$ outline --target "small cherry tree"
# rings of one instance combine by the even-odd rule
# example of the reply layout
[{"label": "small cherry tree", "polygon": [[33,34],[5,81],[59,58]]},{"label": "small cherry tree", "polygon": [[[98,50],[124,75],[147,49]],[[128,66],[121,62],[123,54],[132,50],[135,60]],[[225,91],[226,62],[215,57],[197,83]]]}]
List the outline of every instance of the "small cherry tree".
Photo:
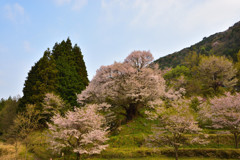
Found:
[{"label": "small cherry tree", "polygon": [[196,137],[185,136],[185,134],[189,134],[198,133],[202,130],[198,127],[197,121],[193,118],[195,117],[191,114],[189,107],[189,102],[185,100],[181,99],[179,99],[171,102],[171,106],[167,108],[163,106],[159,106],[155,108],[156,112],[156,113],[147,112],[147,113],[150,117],[151,118],[157,119],[159,120],[159,124],[160,126],[155,128],[153,131],[155,134],[151,137],[151,141],[154,143],[168,145],[173,147],[174,148],[175,156],[176,160],[178,160],[178,153],[179,147],[180,147],[184,144],[194,143],[203,144],[208,143],[202,138],[205,138],[200,136]]},{"label": "small cherry tree", "polygon": [[68,111],[64,117],[58,114],[53,117],[52,120],[53,124],[48,124],[50,132],[51,138],[50,137],[52,149],[58,152],[65,148],[70,148],[72,152],[76,153],[77,157],[77,160],[79,160],[83,154],[91,155],[94,154],[98,154],[108,146],[105,143],[107,139],[107,129],[108,128],[104,127],[105,121],[104,117],[98,114],[97,113],[98,105],[89,105],[83,108],[77,108],[73,111]]},{"label": "small cherry tree", "polygon": [[205,119],[210,119],[212,123],[212,127],[218,129],[226,129],[230,131],[234,136],[235,143],[235,147],[238,148],[238,137],[240,133],[240,93],[236,93],[235,95],[231,95],[228,91],[225,96],[220,97],[216,97],[210,100],[210,103],[204,103],[199,107],[201,108],[200,115],[201,118],[207,120]]},{"label": "small cherry tree", "polygon": [[61,98],[61,97],[52,93],[46,93],[42,104],[43,108],[43,109],[41,113],[43,118],[43,122],[46,123],[46,122],[50,122],[51,119],[54,115],[60,113],[58,114],[64,115],[64,113],[68,110],[66,109],[70,108]]}]

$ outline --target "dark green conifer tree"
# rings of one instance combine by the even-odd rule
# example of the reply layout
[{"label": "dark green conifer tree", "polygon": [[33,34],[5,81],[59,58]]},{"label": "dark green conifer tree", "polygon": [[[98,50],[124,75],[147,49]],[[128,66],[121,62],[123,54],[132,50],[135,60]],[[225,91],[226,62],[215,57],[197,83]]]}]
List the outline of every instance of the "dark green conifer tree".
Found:
[{"label": "dark green conifer tree", "polygon": [[44,97],[47,92],[52,92],[55,90],[56,86],[56,79],[57,71],[56,66],[54,60],[51,55],[49,48],[48,50],[46,50],[43,56],[31,69],[28,74],[28,76],[25,82],[23,90],[23,96],[20,100],[19,109],[24,111],[26,104],[36,104],[36,106],[40,107]]},{"label": "dark green conifer tree", "polygon": [[48,49],[44,54],[44,55],[32,68],[28,74],[27,80],[25,82],[23,92],[24,96],[20,99],[20,108],[24,109],[27,104],[36,104],[36,106],[41,107],[45,94],[49,92],[53,92],[61,96],[65,101],[73,106],[77,106],[76,98],[77,100],[76,94],[80,93],[88,85],[88,81],[86,67],[84,62],[82,53],[79,47],[76,45],[73,47],[70,39],[68,38],[67,40],[60,43],[56,43],[53,48],[52,52]]},{"label": "dark green conifer tree", "polygon": [[88,82],[87,73],[85,64],[83,60],[83,56],[79,47],[76,44],[73,48],[71,42],[69,38],[68,37],[67,42],[63,41],[59,44],[55,44],[52,54],[55,60],[57,69],[58,70],[57,79],[57,93],[68,103],[72,105],[70,106],[77,106],[76,95],[77,94],[81,93],[82,89],[83,91],[88,84]]}]

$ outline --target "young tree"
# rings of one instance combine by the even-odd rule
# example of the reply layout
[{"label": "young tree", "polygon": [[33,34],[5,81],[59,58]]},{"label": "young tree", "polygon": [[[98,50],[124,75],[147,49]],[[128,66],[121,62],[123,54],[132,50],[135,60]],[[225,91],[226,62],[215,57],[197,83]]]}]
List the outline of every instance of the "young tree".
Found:
[{"label": "young tree", "polygon": [[202,119],[210,119],[212,122],[212,127],[215,128],[219,129],[220,128],[229,130],[234,136],[235,143],[235,147],[238,148],[238,137],[240,133],[240,93],[236,93],[235,95],[231,95],[230,93],[226,93],[226,96],[219,97],[216,97],[210,100],[210,103],[204,103],[199,107],[203,109],[200,112]]},{"label": "young tree", "polygon": [[70,107],[66,104],[64,102],[61,98],[61,97],[52,93],[47,93],[45,96],[42,106],[43,106],[43,109],[41,113],[42,117],[42,120],[45,122],[50,122],[52,117],[56,114],[59,114],[63,116],[64,114]]},{"label": "young tree", "polygon": [[75,111],[70,111],[66,113],[65,117],[60,116],[59,114],[55,115],[52,119],[53,124],[49,124],[49,128],[51,137],[50,142],[52,149],[59,152],[63,149],[68,147],[73,152],[77,154],[77,160],[79,160],[83,154],[91,155],[92,154],[98,154],[108,146],[104,144],[108,138],[107,137],[107,129],[108,128],[104,127],[105,121],[104,117],[96,113],[98,108],[99,110],[99,105],[89,105],[82,108],[75,108]]},{"label": "young tree", "polygon": [[16,155],[17,153],[18,146],[18,142],[20,139],[24,143],[26,148],[25,153],[25,160],[27,159],[27,155],[28,147],[30,143],[27,138],[30,133],[37,129],[38,129],[39,125],[38,121],[41,119],[40,114],[41,113],[37,110],[35,110],[36,106],[32,105],[27,105],[26,107],[26,111],[24,112],[19,113],[15,119],[14,118],[14,123],[10,128],[8,134],[8,138],[14,139],[16,151]]},{"label": "young tree", "polygon": [[139,114],[140,109],[147,106],[148,103],[157,99],[161,97],[165,92],[165,82],[160,71],[157,66],[149,67],[149,63],[154,59],[149,51],[134,51],[127,57],[123,63],[119,63],[115,62],[114,64],[107,66],[102,66],[97,72],[95,76],[88,86],[78,97],[78,101],[81,103],[103,103],[105,102],[111,105],[110,109],[115,115],[119,119],[120,116],[123,116],[127,121],[131,120]]},{"label": "young tree", "polygon": [[160,126],[159,128],[154,130],[155,135],[152,137],[152,141],[158,143],[171,146],[174,148],[175,156],[176,160],[178,160],[178,153],[179,147],[183,145],[184,144],[192,143],[196,143],[205,144],[206,142],[202,139],[198,137],[192,138],[194,137],[186,136],[183,134],[188,134],[199,133],[201,130],[198,126],[196,121],[190,111],[188,105],[189,107],[189,102],[185,100],[181,99],[177,99],[179,100],[171,102],[171,107],[167,108],[166,108],[159,106],[156,107],[156,112],[154,116],[150,114],[152,117],[150,118],[156,117],[159,121]]},{"label": "young tree", "polygon": [[232,88],[232,87],[236,85],[237,81],[237,79],[235,78],[237,70],[234,67],[232,62],[226,58],[224,57],[211,56],[209,57],[204,57],[202,58],[198,67],[199,72],[201,81],[204,86],[205,90],[206,89],[212,88],[213,89],[215,93],[217,93],[220,87]]}]

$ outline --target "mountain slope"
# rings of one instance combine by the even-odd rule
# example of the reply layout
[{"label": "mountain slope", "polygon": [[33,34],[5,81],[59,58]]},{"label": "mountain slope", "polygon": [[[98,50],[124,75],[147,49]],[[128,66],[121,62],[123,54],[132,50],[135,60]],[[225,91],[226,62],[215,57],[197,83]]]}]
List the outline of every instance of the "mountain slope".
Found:
[{"label": "mountain slope", "polygon": [[240,49],[240,22],[238,22],[235,24],[227,30],[223,32],[217,33],[208,37],[204,37],[203,40],[187,48],[182,49],[181,51],[175,52],[164,57],[162,57],[156,60],[155,63],[159,63],[160,68],[171,67],[175,67],[180,64],[183,64],[184,60],[184,57],[188,55],[188,53],[195,51],[195,52],[206,55],[216,55],[230,57],[235,61],[237,60],[236,55],[237,53]]}]

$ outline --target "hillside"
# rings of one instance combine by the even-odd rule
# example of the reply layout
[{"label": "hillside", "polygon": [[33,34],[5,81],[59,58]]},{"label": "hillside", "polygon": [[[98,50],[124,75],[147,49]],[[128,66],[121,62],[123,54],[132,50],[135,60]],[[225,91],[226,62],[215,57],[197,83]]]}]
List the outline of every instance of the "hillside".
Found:
[{"label": "hillside", "polygon": [[236,53],[239,51],[240,47],[240,22],[238,22],[235,24],[227,30],[226,31],[217,33],[212,35],[208,37],[204,37],[203,40],[187,48],[182,49],[181,51],[175,52],[164,57],[159,58],[154,62],[159,63],[159,64],[161,68],[168,67],[175,67],[180,64],[182,64],[186,55],[191,52],[194,51],[201,54],[208,55],[212,55],[212,54],[221,56],[225,55],[225,56],[230,58],[231,57],[235,62],[236,58]]}]

